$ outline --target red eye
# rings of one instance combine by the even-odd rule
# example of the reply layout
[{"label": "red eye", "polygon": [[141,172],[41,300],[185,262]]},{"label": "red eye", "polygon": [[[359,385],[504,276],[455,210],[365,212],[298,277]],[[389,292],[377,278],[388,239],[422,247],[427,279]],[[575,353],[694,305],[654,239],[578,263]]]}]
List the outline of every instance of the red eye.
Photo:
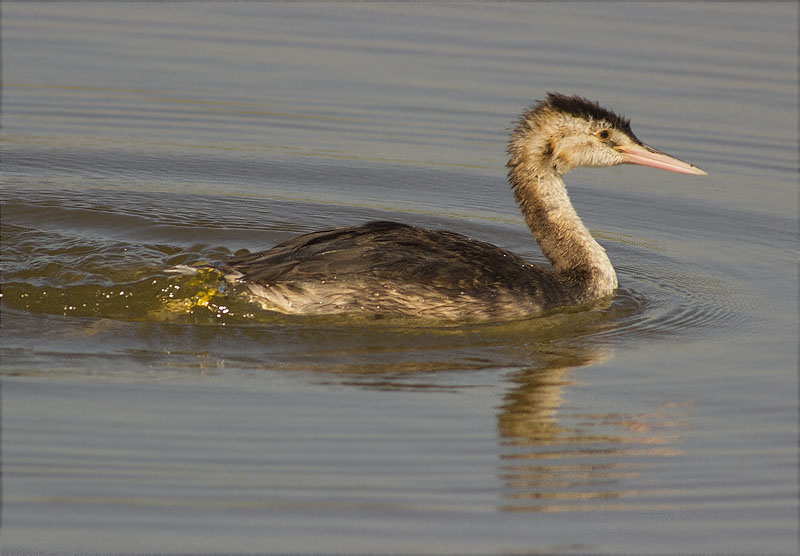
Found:
[{"label": "red eye", "polygon": [[599,139],[603,141],[607,141],[611,136],[611,135],[609,131],[610,130],[604,129],[597,132],[596,135]]}]

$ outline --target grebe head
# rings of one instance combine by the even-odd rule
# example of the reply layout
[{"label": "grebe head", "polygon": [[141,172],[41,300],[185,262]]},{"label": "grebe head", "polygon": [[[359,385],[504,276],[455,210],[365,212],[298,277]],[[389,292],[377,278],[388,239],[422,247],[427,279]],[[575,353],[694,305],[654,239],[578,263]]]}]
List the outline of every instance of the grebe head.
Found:
[{"label": "grebe head", "polygon": [[538,175],[553,174],[560,176],[579,166],[605,167],[628,163],[643,165],[679,173],[705,175],[704,171],[693,165],[670,156],[642,143],[631,130],[629,120],[582,97],[549,93],[546,99],[538,103],[522,114],[508,144],[509,166]]}]

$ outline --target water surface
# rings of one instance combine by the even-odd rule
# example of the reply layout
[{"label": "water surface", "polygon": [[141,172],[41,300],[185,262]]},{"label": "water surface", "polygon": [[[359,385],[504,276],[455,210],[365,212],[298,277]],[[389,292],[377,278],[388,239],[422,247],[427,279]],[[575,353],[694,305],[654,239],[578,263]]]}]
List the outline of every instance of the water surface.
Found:
[{"label": "water surface", "polygon": [[[390,552],[395,553],[796,553],[797,546],[797,8],[794,4],[222,4],[7,4],[3,4],[2,287],[2,513],[4,553]],[[172,276],[165,269],[268,247],[302,232],[382,218],[451,230],[495,243],[545,265],[505,185],[504,141],[517,113],[549,91],[583,94],[630,117],[639,138],[708,170],[709,177],[697,178],[633,167],[576,171],[566,179],[577,210],[612,258],[622,287],[606,304],[518,322],[468,324],[338,317],[315,318],[269,314],[218,288],[213,278]]]}]

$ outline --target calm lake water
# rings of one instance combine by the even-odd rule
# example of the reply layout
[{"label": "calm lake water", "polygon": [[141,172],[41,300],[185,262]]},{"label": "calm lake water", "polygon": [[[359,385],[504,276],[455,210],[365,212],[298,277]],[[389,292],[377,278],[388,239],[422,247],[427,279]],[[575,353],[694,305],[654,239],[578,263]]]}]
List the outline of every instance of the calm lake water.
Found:
[{"label": "calm lake water", "polygon": [[[330,4],[2,3],[2,553],[390,552],[394,553],[796,553],[798,547],[797,4],[752,3]],[[576,208],[618,268],[620,290],[612,300],[587,310],[510,323],[471,324],[290,317],[263,312],[205,278],[169,275],[167,268],[269,247],[302,232],[382,218],[454,230],[546,263],[518,213],[505,180],[505,141],[516,114],[549,91],[585,95],[629,116],[640,139],[707,170],[702,179],[635,167],[577,171],[566,178]]]}]

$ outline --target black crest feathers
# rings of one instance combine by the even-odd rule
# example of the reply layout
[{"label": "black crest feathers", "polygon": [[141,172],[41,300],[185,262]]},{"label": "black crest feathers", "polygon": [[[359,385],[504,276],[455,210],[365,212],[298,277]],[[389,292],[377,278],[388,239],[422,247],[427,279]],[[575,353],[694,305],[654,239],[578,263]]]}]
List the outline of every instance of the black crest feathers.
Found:
[{"label": "black crest feathers", "polygon": [[577,96],[569,96],[557,93],[548,93],[547,98],[534,107],[534,111],[544,110],[548,108],[568,114],[578,118],[591,119],[598,121],[604,121],[615,128],[628,134],[631,138],[636,139],[630,127],[630,120],[617,114],[612,111],[602,107],[596,102],[591,101],[585,98]]}]

